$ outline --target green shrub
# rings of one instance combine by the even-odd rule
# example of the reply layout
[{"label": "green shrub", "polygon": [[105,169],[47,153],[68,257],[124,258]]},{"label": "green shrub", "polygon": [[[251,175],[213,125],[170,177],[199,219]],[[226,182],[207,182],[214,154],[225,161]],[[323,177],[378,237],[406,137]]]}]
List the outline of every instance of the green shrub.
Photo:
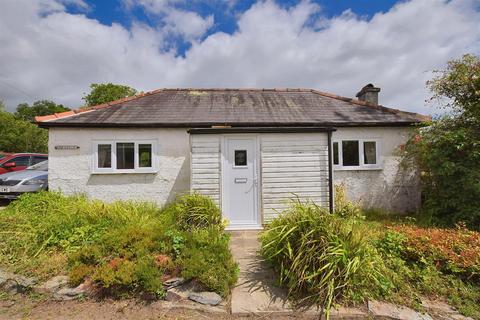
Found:
[{"label": "green shrub", "polygon": [[199,229],[214,226],[220,227],[223,231],[224,226],[221,211],[211,198],[203,196],[197,193],[194,193],[178,197],[176,201],[165,209],[165,213],[175,219],[179,229],[184,230]]},{"label": "green shrub", "polygon": [[378,259],[375,251],[363,237],[364,232],[356,220],[340,218],[315,205],[309,203],[303,204],[298,202],[294,204],[271,223],[261,236],[262,248],[262,254],[279,272],[280,283],[288,288],[290,296],[297,298],[302,302],[313,302],[325,308],[327,317],[331,307],[342,296],[348,296],[352,299],[364,299],[370,295],[371,290],[365,290],[369,287],[384,280],[377,267]]},{"label": "green shrub", "polygon": [[[412,225],[398,225],[387,228],[376,241],[376,245],[383,259],[387,276],[394,285],[391,295],[386,298],[394,302],[414,306],[419,305],[422,296],[442,297],[447,300],[461,312],[465,315],[480,318],[480,308],[477,304],[480,300],[480,287],[478,283],[478,252],[478,233],[461,229],[450,229],[422,228]],[[464,249],[458,251],[459,247]]]},{"label": "green shrub", "polygon": [[229,235],[221,233],[215,228],[201,230],[197,230],[189,235],[187,240],[188,246],[181,255],[182,267],[182,276],[188,279],[196,279],[209,289],[218,292],[223,296],[227,296],[231,287],[236,283],[238,274],[238,268],[232,257],[229,247]]},{"label": "green shrub", "polygon": [[358,202],[350,201],[347,199],[346,188],[344,184],[335,185],[335,193],[334,202],[335,214],[341,217],[346,218],[363,218],[362,211],[360,207],[360,203]]},{"label": "green shrub", "polygon": [[43,280],[55,275],[69,273],[72,284],[78,284],[88,278],[110,293],[127,294],[140,291],[160,297],[164,294],[162,278],[176,275],[181,271],[188,279],[193,279],[208,288],[226,296],[236,279],[236,267],[229,250],[229,237],[223,233],[224,226],[219,209],[209,198],[196,194],[183,196],[163,210],[150,203],[130,202],[116,202],[108,204],[98,201],[92,201],[83,196],[66,196],[53,192],[42,192],[37,194],[25,195],[0,212],[0,264],[16,272],[35,276]]}]

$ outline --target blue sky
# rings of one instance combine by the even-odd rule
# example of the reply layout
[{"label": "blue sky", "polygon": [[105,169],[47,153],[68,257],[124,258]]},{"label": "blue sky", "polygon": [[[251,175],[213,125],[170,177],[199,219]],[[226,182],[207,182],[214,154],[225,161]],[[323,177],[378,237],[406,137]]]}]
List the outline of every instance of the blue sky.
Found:
[{"label": "blue sky", "polygon": [[[153,27],[162,27],[162,21],[156,17],[151,15],[145,7],[139,6],[130,8],[126,8],[125,2],[121,0],[84,0],[90,9],[86,10],[74,3],[66,4],[67,11],[71,13],[84,14],[88,17],[97,20],[103,24],[110,25],[114,22],[130,28],[134,22],[141,22]],[[215,23],[206,33],[204,37],[217,32],[224,32],[230,34],[234,33],[238,28],[236,19],[237,15],[251,8],[257,1],[252,0],[224,1],[222,2],[208,1],[192,1],[173,3],[172,6],[182,10],[194,11],[203,17],[213,15]],[[340,15],[346,11],[351,11],[364,19],[369,19],[375,14],[379,12],[387,12],[399,1],[389,0],[318,0],[312,2],[318,4],[321,8],[321,14],[329,18]],[[190,44],[180,37],[176,37],[170,45],[175,47],[180,55],[184,55],[186,51],[190,48]],[[298,0],[280,0],[275,3],[284,8],[290,8],[302,2]]]},{"label": "blue sky", "polygon": [[209,87],[310,88],[350,97],[366,84],[371,83],[381,88],[379,102],[385,106],[428,114],[436,112],[425,102],[430,95],[424,83],[432,77],[432,70],[444,68],[447,62],[466,53],[480,54],[480,0],[408,0],[402,1],[380,0],[247,0],[3,0],[0,12],[0,100],[4,101],[8,110],[14,110],[18,103],[47,99],[75,108],[82,105],[82,95],[89,90],[89,84],[109,82],[128,85],[140,91],[147,91],[165,87]]}]

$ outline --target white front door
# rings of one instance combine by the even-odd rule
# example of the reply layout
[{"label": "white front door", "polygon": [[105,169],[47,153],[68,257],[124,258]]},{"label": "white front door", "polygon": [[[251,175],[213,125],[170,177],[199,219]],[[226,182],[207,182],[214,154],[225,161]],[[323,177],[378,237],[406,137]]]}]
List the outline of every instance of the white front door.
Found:
[{"label": "white front door", "polygon": [[258,208],[257,153],[257,141],[256,137],[225,137],[224,153],[222,199],[223,214],[229,221],[228,229],[246,229],[259,228],[261,225],[259,221]]}]

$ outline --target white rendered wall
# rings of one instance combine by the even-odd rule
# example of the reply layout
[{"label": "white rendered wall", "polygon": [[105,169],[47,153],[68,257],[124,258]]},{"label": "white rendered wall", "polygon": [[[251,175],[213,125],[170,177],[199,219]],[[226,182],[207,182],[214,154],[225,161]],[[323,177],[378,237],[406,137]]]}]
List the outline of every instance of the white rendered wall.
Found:
[{"label": "white rendered wall", "polygon": [[[82,193],[94,198],[106,201],[123,200],[138,200],[153,201],[160,205],[173,200],[178,193],[188,192],[190,188],[190,157],[189,136],[185,129],[133,129],[127,128],[123,129],[71,128],[50,128],[49,133],[49,190],[59,190],[66,194]],[[92,174],[92,140],[109,140],[122,139],[126,141],[138,139],[157,139],[159,170],[156,174],[149,173],[117,174]],[[81,147],[76,150],[55,150],[56,145],[75,145]]]},{"label": "white rendered wall", "polygon": [[[219,177],[220,173],[198,178],[197,183],[190,184],[191,166],[189,136],[185,129],[138,129],[50,128],[49,133],[49,186],[51,190],[60,190],[66,194],[83,193],[90,197],[108,201],[123,199],[154,201],[161,205],[174,199],[177,194],[187,192],[192,188],[207,192],[201,185],[211,181],[207,179]],[[414,172],[403,172],[399,167],[400,158],[394,154],[398,147],[406,142],[411,128],[339,128],[333,135],[332,139],[364,139],[375,138],[380,140],[380,147],[382,170],[362,170],[334,171],[334,184],[344,183],[350,198],[361,201],[365,207],[379,207],[396,211],[413,211],[420,205],[420,195],[418,177]],[[92,156],[92,140],[109,140],[110,139],[158,139],[159,171],[155,174],[91,174]],[[81,148],[75,150],[56,150],[55,145],[77,145]],[[265,201],[262,205],[265,218],[273,214]],[[219,187],[216,187],[212,195],[216,201],[220,201]],[[306,179],[304,184],[297,187],[303,189],[312,184]],[[200,166],[209,166],[211,162],[202,164],[201,155],[197,161]],[[324,191],[327,176],[319,182]],[[274,137],[276,142],[281,135],[272,134],[263,137]],[[324,134],[317,141],[324,144]],[[272,186],[262,185],[270,190]],[[288,146],[287,139],[283,148]],[[216,150],[217,159],[219,160],[219,154]]]},{"label": "white rendered wall", "polygon": [[372,127],[370,128],[339,128],[332,134],[332,140],[353,139],[379,139],[380,145],[380,162],[382,165],[382,170],[334,170],[334,181],[335,185],[343,183],[346,188],[347,194],[350,199],[360,201],[364,207],[369,207],[382,208],[398,212],[412,212],[419,208],[420,204],[420,192],[419,179],[416,170],[402,170],[400,163],[401,158],[398,155],[398,150],[402,144],[405,144],[413,128],[401,127],[391,127],[376,128]]}]

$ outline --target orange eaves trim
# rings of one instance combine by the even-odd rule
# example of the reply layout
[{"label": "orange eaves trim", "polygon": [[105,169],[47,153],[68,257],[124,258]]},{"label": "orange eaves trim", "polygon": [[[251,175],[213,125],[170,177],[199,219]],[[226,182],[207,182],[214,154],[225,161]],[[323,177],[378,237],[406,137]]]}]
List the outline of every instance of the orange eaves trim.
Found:
[{"label": "orange eaves trim", "polygon": [[146,92],[142,92],[136,95],[119,99],[105,103],[93,106],[86,107],[74,110],[59,113],[55,113],[51,115],[39,116],[35,117],[35,123],[46,122],[52,120],[73,116],[78,114],[92,111],[105,108],[114,105],[118,104],[132,100],[149,95],[162,91],[162,89],[158,89],[152,91]]}]

